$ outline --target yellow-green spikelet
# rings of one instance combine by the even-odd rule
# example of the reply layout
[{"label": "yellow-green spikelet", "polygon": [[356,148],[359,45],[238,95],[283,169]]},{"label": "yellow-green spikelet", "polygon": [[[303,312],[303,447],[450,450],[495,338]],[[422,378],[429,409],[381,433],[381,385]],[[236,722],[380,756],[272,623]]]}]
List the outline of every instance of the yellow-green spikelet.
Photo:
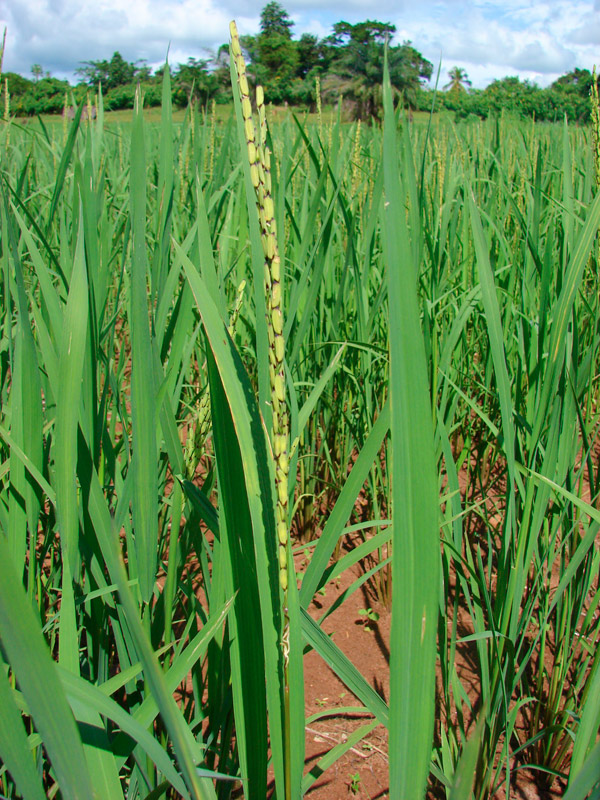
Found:
[{"label": "yellow-green spikelet", "polygon": [[596,182],[596,186],[600,188],[600,104],[599,100],[597,78],[595,64],[592,73],[591,98],[591,115],[593,143],[593,152]]},{"label": "yellow-green spikelet", "polygon": [[10,118],[10,96],[8,83],[8,79],[5,79],[4,84],[4,120],[8,122]]},{"label": "yellow-green spikelet", "polygon": [[264,275],[269,346],[269,369],[271,388],[272,414],[272,446],[275,465],[276,495],[276,515],[280,585],[285,595],[288,585],[287,548],[289,520],[288,497],[289,463],[289,429],[285,385],[281,265],[278,247],[271,179],[271,155],[267,145],[267,131],[266,114],[262,87],[257,87],[256,95],[259,123],[259,135],[257,140],[244,61],[235,24],[231,23],[231,51],[236,69],[252,182],[257,194],[257,206],[265,262]]},{"label": "yellow-green spikelet", "polygon": [[272,440],[276,471],[277,507],[277,527],[279,555],[280,582],[283,590],[287,591],[288,577],[287,560],[289,455],[289,429],[285,387],[283,322],[281,268],[272,195],[270,153],[266,140],[266,117],[262,87],[257,87],[256,99],[259,119],[259,195],[261,232],[265,257],[265,286],[270,348],[270,368],[273,420]]},{"label": "yellow-green spikelet", "polygon": [[317,74],[315,81],[316,102],[318,121],[318,125],[319,135],[321,138],[322,132],[322,108],[321,95],[320,78]]},{"label": "yellow-green spikelet", "polygon": [[[591,98],[592,147],[592,155],[594,166],[596,190],[600,190],[600,102],[598,92],[598,81],[596,71],[596,66],[594,65],[592,73]],[[600,237],[598,237],[596,243],[597,254],[596,252],[597,264],[600,264]]]}]

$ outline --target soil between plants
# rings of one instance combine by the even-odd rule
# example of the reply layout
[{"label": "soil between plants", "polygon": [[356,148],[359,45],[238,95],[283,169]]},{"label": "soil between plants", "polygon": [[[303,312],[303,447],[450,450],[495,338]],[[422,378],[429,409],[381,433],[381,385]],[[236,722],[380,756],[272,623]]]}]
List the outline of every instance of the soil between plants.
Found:
[{"label": "soil between plants", "polygon": [[[367,582],[354,592],[323,622],[323,628],[385,701],[389,702],[389,671],[390,613],[378,599],[374,587]],[[341,682],[316,652],[311,651],[304,657],[305,689],[305,717],[328,711],[331,715],[306,725],[306,773],[334,746],[345,741],[358,728],[373,718],[365,715],[348,715],[335,709],[361,705]],[[317,779],[306,796],[314,800],[340,800],[347,798],[377,800],[389,797],[389,759],[387,730],[380,724],[367,737],[352,748]],[[328,583],[316,597],[308,610],[317,621],[344,591],[371,566],[359,563]],[[550,792],[538,789],[534,773],[523,769],[511,774],[510,800],[556,800],[564,795],[564,787],[558,779]],[[479,678],[470,659],[466,657],[459,660],[460,677],[473,703],[477,702]],[[499,800],[507,800],[503,786],[493,796]],[[428,794],[428,800],[436,800],[445,796],[432,790]],[[366,609],[378,615],[378,619],[371,619],[363,613]],[[302,570],[302,559],[298,558],[297,569]]]}]

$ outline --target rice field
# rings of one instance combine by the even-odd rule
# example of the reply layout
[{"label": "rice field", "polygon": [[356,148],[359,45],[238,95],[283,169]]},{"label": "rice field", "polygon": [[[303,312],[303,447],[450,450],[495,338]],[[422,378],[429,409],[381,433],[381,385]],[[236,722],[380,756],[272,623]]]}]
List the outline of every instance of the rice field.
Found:
[{"label": "rice field", "polygon": [[[385,84],[383,126],[271,113],[249,90],[233,34],[232,82],[235,115],[224,121],[193,106],[175,123],[167,70],[160,123],[146,121],[140,95],[131,122],[107,123],[101,109],[94,121],[27,125],[5,120],[0,131],[1,184],[0,423],[0,796],[8,798],[232,798],[297,800],[379,727],[386,734],[390,798],[509,798],[526,768],[540,791],[553,787],[569,800],[597,797],[600,782],[599,437],[599,193],[591,130],[500,119],[483,122],[407,121]],[[390,621],[389,696],[380,694],[352,662],[353,642],[343,650],[326,632],[313,602],[328,582],[367,564],[334,601],[336,609],[367,584]],[[312,650],[349,690],[337,714],[356,720],[350,735],[305,767],[306,723],[303,664]]]}]

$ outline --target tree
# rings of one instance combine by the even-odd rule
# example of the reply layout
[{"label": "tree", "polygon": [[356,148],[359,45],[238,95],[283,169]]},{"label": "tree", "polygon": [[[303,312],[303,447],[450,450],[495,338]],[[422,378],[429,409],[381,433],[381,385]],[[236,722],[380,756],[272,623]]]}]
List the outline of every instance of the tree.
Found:
[{"label": "tree", "polygon": [[35,83],[19,74],[11,72],[4,72],[2,75],[2,81],[7,80],[11,98],[11,102],[16,97],[20,97],[32,89]]},{"label": "tree", "polygon": [[24,113],[23,104],[23,98],[35,88],[36,84],[31,80],[13,72],[6,72],[2,74],[2,82],[6,81],[7,83],[10,96],[11,112],[15,113],[19,116]]},{"label": "tree", "polygon": [[190,57],[186,64],[179,64],[178,69],[174,72],[173,79],[174,90],[173,97],[174,101],[180,105],[186,105],[193,97],[198,98],[203,105],[215,94],[217,87],[217,81],[213,71],[209,71],[209,61]]},{"label": "tree", "polygon": [[298,41],[296,46],[298,58],[297,63],[297,76],[303,79],[308,75],[308,73],[323,62],[323,49],[315,35],[308,33],[304,33]]},{"label": "tree", "polygon": [[114,88],[132,83],[138,72],[139,71],[135,63],[127,62],[118,51],[115,51],[110,61],[104,60],[100,60],[84,62],[82,67],[76,70],[76,74],[80,74],[89,85],[96,88],[101,83],[103,88],[107,91]]},{"label": "tree", "polygon": [[[368,20],[354,25],[344,21],[334,24],[333,34],[326,39],[331,49],[331,63],[323,89],[345,94],[353,103],[355,116],[363,118],[379,117],[381,106],[381,88],[383,81],[384,48],[397,29],[390,23]],[[388,46],[388,60],[391,84],[406,100],[414,105],[416,94],[423,80],[431,76],[433,65],[428,61],[407,41],[400,45]]]},{"label": "tree", "polygon": [[36,83],[43,77],[43,69],[41,65],[36,63],[31,66],[31,72],[33,76]]},{"label": "tree", "polygon": [[65,93],[69,90],[69,86],[68,82],[59,80],[55,78],[47,78],[43,77],[31,84],[30,89],[20,98],[16,104],[15,110],[19,113],[23,113],[29,115],[47,113],[59,113],[63,110]]},{"label": "tree", "polygon": [[210,58],[211,72],[215,80],[216,88],[216,102],[221,103],[229,103],[231,99],[230,57],[229,44],[222,44],[219,48],[216,54],[212,53]]},{"label": "tree", "polygon": [[411,41],[405,41],[400,45],[389,48],[390,78],[392,86],[403,95],[406,102],[414,107],[417,93],[424,83],[430,79],[433,71],[433,64],[422,56],[420,52],[412,46]]},{"label": "tree", "polygon": [[257,77],[264,85],[267,96],[276,102],[280,102],[287,99],[291,89],[290,84],[295,74],[298,61],[298,51],[292,39],[291,31],[293,24],[287,13],[278,2],[270,2],[261,11],[260,33],[257,38],[258,54],[260,66],[264,69],[257,71]]},{"label": "tree", "polygon": [[241,36],[240,43],[249,63],[249,75],[254,83],[262,85],[268,100],[277,103],[290,100],[292,96],[292,81],[296,75],[299,57],[296,43],[292,39],[292,32],[293,23],[285,9],[278,2],[270,2],[261,10],[260,31],[256,36]]},{"label": "tree", "polygon": [[574,68],[576,69],[566,73],[557,79],[552,85],[553,88],[576,92],[582,96],[589,97],[593,78],[591,72],[587,69]]},{"label": "tree", "polygon": [[327,39],[333,46],[340,47],[346,47],[350,45],[357,46],[368,46],[373,43],[382,44],[387,40],[389,41],[396,31],[395,25],[371,20],[367,20],[364,22],[353,24],[343,21],[334,24],[333,29],[333,34]]},{"label": "tree", "polygon": [[151,80],[152,76],[152,69],[147,63],[146,59],[139,59],[135,64],[135,78],[140,81],[147,81]]},{"label": "tree", "polygon": [[268,37],[280,36],[291,41],[292,36],[291,31],[294,24],[286,11],[277,1],[273,0],[262,9],[260,24],[261,35]]},{"label": "tree", "polygon": [[468,78],[467,72],[463,69],[455,66],[447,73],[450,80],[444,87],[445,91],[449,89],[450,93],[457,94],[466,90],[466,87],[472,85],[471,81]]},{"label": "tree", "polygon": [[525,117],[534,116],[539,119],[545,118],[547,114],[546,107],[546,94],[539,86],[526,80],[522,81],[515,76],[493,81],[482,93],[482,99],[488,110],[488,114],[499,115],[502,111],[506,111],[516,116]]},{"label": "tree", "polygon": [[590,107],[589,98],[593,79],[592,74],[589,70],[576,68],[558,78],[549,88],[549,101],[553,110],[551,118],[560,118],[566,114],[569,120],[583,122],[589,121],[590,115]]}]

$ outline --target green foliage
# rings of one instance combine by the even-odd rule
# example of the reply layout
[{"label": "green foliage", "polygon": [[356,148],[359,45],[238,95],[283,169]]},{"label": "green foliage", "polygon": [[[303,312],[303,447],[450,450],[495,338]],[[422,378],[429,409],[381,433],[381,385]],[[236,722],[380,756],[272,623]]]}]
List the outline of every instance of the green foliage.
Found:
[{"label": "green foliage", "polygon": [[257,36],[248,36],[242,37],[241,43],[249,59],[255,82],[263,86],[267,100],[276,103],[292,100],[292,83],[298,68],[299,56],[296,44],[292,39],[292,31],[293,23],[282,6],[276,2],[270,2],[261,11],[260,32]]},{"label": "green foliage", "polygon": [[589,121],[590,115],[589,99],[592,80],[591,72],[577,69],[562,76],[549,87],[544,89],[528,81],[522,81],[517,77],[508,77],[494,81],[483,90],[465,90],[463,84],[468,85],[462,74],[455,74],[446,86],[447,91],[441,95],[441,102],[459,118],[474,115],[485,118],[506,113],[519,118],[534,118],[540,121],[557,121],[566,118],[570,121],[582,123]]},{"label": "green foliage", "polygon": [[293,23],[287,12],[280,3],[275,0],[271,0],[261,11],[260,24],[261,35],[269,38],[278,36],[284,39],[290,40]]},{"label": "green foliage", "polygon": [[309,33],[303,33],[298,41],[296,46],[298,58],[297,71],[298,77],[305,79],[312,71],[321,67],[324,61],[324,46],[320,44],[317,36]]},{"label": "green foliage", "polygon": [[[355,116],[367,118],[381,115],[381,86],[383,78],[383,56],[385,40],[395,32],[395,26],[384,22],[370,21],[354,24],[343,22],[336,23],[330,36],[320,41],[312,34],[303,34],[299,40],[292,39],[293,24],[285,10],[275,1],[264,7],[261,17],[261,30],[258,36],[241,36],[242,47],[250,64],[250,72],[255,83],[264,86],[266,100],[275,103],[312,103],[314,99],[314,79],[317,74],[323,76],[322,86],[325,97],[335,102],[341,93],[351,102]],[[414,105],[422,81],[430,77],[433,66],[408,42],[388,48],[392,87]]]},{"label": "green foliage", "polygon": [[[352,117],[367,120],[380,119],[382,106],[383,54],[386,38],[388,42],[388,60],[392,90],[411,109],[429,111],[432,105],[432,91],[424,87],[434,71],[432,65],[410,42],[390,45],[397,28],[389,22],[369,20],[352,24],[342,20],[334,24],[332,33],[322,39],[306,32],[297,39],[293,37],[294,22],[281,4],[273,0],[262,8],[259,34],[241,36],[241,43],[249,67],[248,74],[251,84],[263,86],[267,103],[315,107],[315,79],[319,76],[323,100],[335,106],[342,95]],[[519,118],[555,121],[566,118],[571,122],[585,123],[589,122],[589,96],[592,79],[590,70],[577,68],[562,76],[546,89],[515,77],[497,79],[484,89],[473,90],[465,70],[456,66],[448,71],[449,81],[438,95],[436,106],[453,112],[456,118],[500,116],[501,112]],[[163,67],[153,73],[144,62],[128,62],[118,51],[110,58],[85,62],[76,72],[89,89],[102,85],[108,110],[131,108],[137,82],[143,83],[146,106],[158,106]],[[211,100],[226,104],[230,102],[228,45],[224,44],[209,58],[192,57],[172,69],[172,103],[184,108],[192,99],[204,107]],[[13,112],[17,114],[60,113],[64,100],[63,88],[54,93],[40,65],[32,66],[34,81],[8,73]],[[86,90],[75,90],[77,103],[85,98]],[[36,84],[43,84],[37,93],[32,90]]]},{"label": "green foliage", "polygon": [[101,83],[103,91],[107,92],[119,86],[130,84],[139,72],[139,68],[133,63],[126,61],[117,50],[110,59],[96,60],[84,62],[82,67],[75,72],[82,77],[89,86],[97,89]]},{"label": "green foliage", "polygon": [[214,71],[210,71],[208,60],[189,58],[185,64],[180,64],[173,76],[173,102],[180,106],[185,106],[193,99],[197,100],[203,105],[216,94],[218,87],[218,79]]},{"label": "green foliage", "polygon": [[449,82],[444,88],[450,91],[450,93],[459,93],[465,91],[468,86],[471,86],[471,82],[468,78],[466,70],[455,66],[448,72]]},{"label": "green foliage", "polygon": [[16,73],[10,72],[6,72],[2,74],[2,83],[7,82],[10,97],[12,114],[21,115],[25,113],[23,107],[23,98],[34,89],[34,82]]},{"label": "green foliage", "polygon": [[521,81],[516,77],[508,77],[501,80],[495,80],[485,89],[484,96],[489,113],[498,116],[503,110],[516,116],[532,116],[536,111],[540,112],[540,101],[544,98],[538,87],[528,81]]},{"label": "green foliage", "polygon": [[[329,39],[331,50],[331,59],[327,78],[324,82],[324,89],[348,97],[354,104],[354,113],[357,118],[369,119],[380,116],[385,42],[396,30],[394,25],[373,21],[353,25],[343,21],[334,25],[334,32]],[[433,67],[408,41],[400,45],[388,47],[388,60],[391,86],[413,105],[422,80],[430,77]]]},{"label": "green foliage", "polygon": [[550,88],[549,93],[557,118],[567,117],[571,121],[588,122],[590,118],[590,108],[589,101],[593,79],[591,72],[586,69],[576,69],[558,78]]},{"label": "green foliage", "polygon": [[[134,107],[136,88],[135,84],[129,84],[116,87],[106,93],[105,100],[105,106],[107,110],[129,109]],[[145,107],[153,107],[160,106],[161,102],[161,86],[155,82],[146,82],[140,84]]]},{"label": "green foliage", "polygon": [[65,93],[70,89],[68,82],[53,78],[43,78],[29,86],[27,91],[22,94],[13,105],[13,111],[27,115],[61,113],[63,109]]}]

